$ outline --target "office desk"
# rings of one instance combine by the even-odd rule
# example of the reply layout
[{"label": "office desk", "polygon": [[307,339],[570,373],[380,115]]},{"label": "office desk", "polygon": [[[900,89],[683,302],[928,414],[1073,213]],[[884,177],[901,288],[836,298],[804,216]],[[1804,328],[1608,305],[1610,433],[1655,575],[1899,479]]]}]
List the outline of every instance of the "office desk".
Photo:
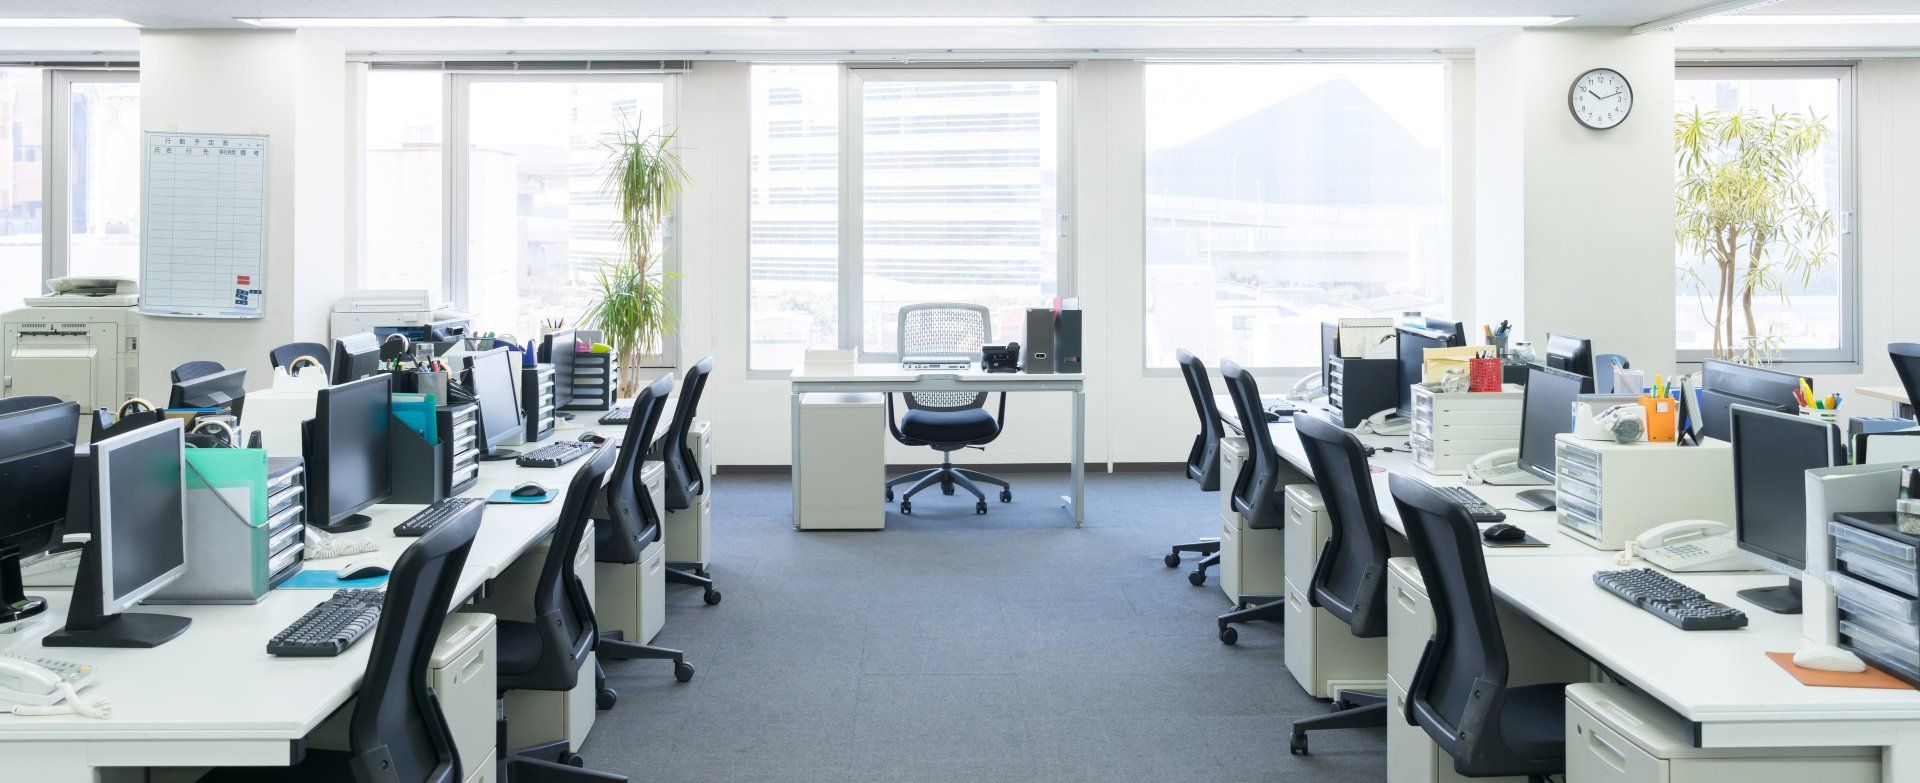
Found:
[{"label": "office desk", "polygon": [[1914,414],[1913,404],[1903,387],[1886,386],[1884,387],[1857,387],[1854,391],[1859,395],[1881,399],[1893,403],[1896,417],[1911,418]]},{"label": "office desk", "polygon": [[[1084,523],[1085,448],[1085,383],[1083,374],[986,373],[976,367],[965,370],[908,370],[895,363],[857,365],[850,369],[825,371],[800,369],[790,375],[791,397],[792,465],[800,465],[800,400],[802,394],[820,392],[839,393],[982,392],[1069,392],[1072,398],[1071,475],[1071,495],[1061,498],[1072,514],[1077,528]],[[794,507],[799,509],[800,479],[796,469],[793,483]]]}]

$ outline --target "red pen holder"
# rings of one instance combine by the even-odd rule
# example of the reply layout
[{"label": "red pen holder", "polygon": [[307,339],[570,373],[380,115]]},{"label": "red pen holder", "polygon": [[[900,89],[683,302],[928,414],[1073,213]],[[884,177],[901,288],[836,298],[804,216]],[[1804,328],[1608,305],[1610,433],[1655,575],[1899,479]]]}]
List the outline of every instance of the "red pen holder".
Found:
[{"label": "red pen holder", "polygon": [[1475,358],[1469,360],[1469,392],[1498,392],[1502,390],[1502,371],[1501,360],[1497,358]]}]

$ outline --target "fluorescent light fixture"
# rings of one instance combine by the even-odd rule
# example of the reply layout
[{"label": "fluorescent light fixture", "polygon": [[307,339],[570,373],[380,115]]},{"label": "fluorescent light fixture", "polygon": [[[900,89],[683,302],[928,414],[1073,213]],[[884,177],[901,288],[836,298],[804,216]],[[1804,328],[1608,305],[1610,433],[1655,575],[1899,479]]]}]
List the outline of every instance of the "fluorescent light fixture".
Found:
[{"label": "fluorescent light fixture", "polygon": [[0,17],[0,28],[135,28],[140,26],[135,23],[121,18],[87,17],[59,18]]},{"label": "fluorescent light fixture", "polygon": [[1920,24],[1920,14],[1829,14],[1811,15],[1789,14],[1748,14],[1744,15],[1723,15],[1700,20],[1690,23],[1700,25],[1890,25]]},{"label": "fluorescent light fixture", "polygon": [[1362,16],[1358,17],[1304,16],[1017,16],[986,17],[942,16],[868,17],[445,17],[293,17],[237,18],[239,22],[262,27],[287,28],[515,27],[528,28],[622,27],[635,28],[850,27],[1004,27],[1027,26],[1317,26],[1394,27],[1474,26],[1479,27],[1549,26],[1570,20],[1568,16]]}]

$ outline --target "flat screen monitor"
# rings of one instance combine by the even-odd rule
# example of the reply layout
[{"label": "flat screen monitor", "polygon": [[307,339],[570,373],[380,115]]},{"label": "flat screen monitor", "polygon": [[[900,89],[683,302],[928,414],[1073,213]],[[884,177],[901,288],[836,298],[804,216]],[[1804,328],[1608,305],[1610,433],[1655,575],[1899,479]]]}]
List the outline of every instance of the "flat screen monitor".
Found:
[{"label": "flat screen monitor", "polygon": [[1460,347],[1466,345],[1463,323],[1458,321],[1451,321],[1437,317],[1426,317],[1425,322],[1425,329],[1431,332],[1436,332],[1448,335],[1448,347]]},{"label": "flat screen monitor", "polygon": [[1330,322],[1322,322],[1320,333],[1320,363],[1319,370],[1323,374],[1322,385],[1324,386],[1326,380],[1324,376],[1329,370],[1331,359],[1339,355],[1338,342],[1338,324]]},{"label": "flat screen monitor", "polygon": [[391,375],[381,374],[319,391],[316,399],[315,418],[306,425],[306,468],[308,475],[309,523],[329,532],[346,532],[366,527],[371,519],[358,513],[366,507],[386,500],[391,494],[389,430],[391,410]]},{"label": "flat screen monitor", "polygon": [[1804,378],[1794,374],[1718,360],[1705,360],[1701,363],[1702,371],[1701,391],[1698,396],[1700,420],[1697,425],[1701,437],[1727,441],[1731,440],[1730,407],[1736,404],[1784,413],[1797,413],[1800,406],[1795,394]]},{"label": "flat screen monitor", "polygon": [[73,401],[23,410],[0,416],[0,497],[6,498],[7,508],[0,516],[0,624],[38,615],[47,608],[44,599],[27,595],[21,585],[20,558],[46,552],[55,539],[54,533],[67,514],[78,429],[79,405]]},{"label": "flat screen monitor", "polygon": [[42,641],[49,647],[154,647],[179,635],[190,623],[189,618],[126,611],[186,573],[185,539],[184,436],[181,420],[171,419],[92,444],[92,492],[91,535],[76,579],[66,627]]},{"label": "flat screen monitor", "polygon": [[576,331],[571,329],[556,331],[543,336],[537,359],[552,366],[554,374],[554,395],[556,408],[565,406],[573,402],[573,381],[576,353]]},{"label": "flat screen monitor", "polygon": [[518,380],[520,372],[506,347],[466,356],[466,384],[477,400],[484,440],[481,459],[486,460],[504,460],[520,456],[517,451],[499,447],[519,433],[524,421],[518,399]]},{"label": "flat screen monitor", "polygon": [[365,332],[342,337],[334,340],[334,356],[331,369],[331,382],[336,385],[357,381],[379,371],[382,342],[373,332]]},{"label": "flat screen monitor", "polygon": [[1412,387],[1422,382],[1425,349],[1456,346],[1460,335],[1414,327],[1400,326],[1396,334],[1398,377],[1396,387],[1398,415],[1408,418],[1413,416],[1413,396]]},{"label": "flat screen monitor", "polygon": [[1569,372],[1531,364],[1524,394],[1518,464],[1521,469],[1539,478],[1551,481],[1555,476],[1556,462],[1555,447],[1557,435],[1572,431],[1572,406],[1581,394],[1591,391],[1591,379]]},{"label": "flat screen monitor", "polygon": [[1591,341],[1584,338],[1548,332],[1544,363],[1549,367],[1593,378],[1595,371]]},{"label": "flat screen monitor", "polygon": [[246,392],[245,385],[246,369],[232,369],[203,376],[173,384],[168,404],[168,408],[200,408],[220,410],[237,417],[241,416]]},{"label": "flat screen monitor", "polygon": [[1745,560],[1789,577],[1789,585],[1739,591],[1741,597],[1775,613],[1794,614],[1800,612],[1800,576],[1806,564],[1806,471],[1841,465],[1840,434],[1836,424],[1809,417],[1735,404],[1729,410],[1735,482],[1735,541]]}]

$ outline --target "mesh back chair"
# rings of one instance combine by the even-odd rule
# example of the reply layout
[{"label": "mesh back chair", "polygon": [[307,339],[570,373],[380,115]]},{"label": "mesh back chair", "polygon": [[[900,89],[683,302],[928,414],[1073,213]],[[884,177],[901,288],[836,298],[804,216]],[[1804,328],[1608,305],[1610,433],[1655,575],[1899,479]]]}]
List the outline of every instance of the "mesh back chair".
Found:
[{"label": "mesh back chair", "polygon": [[[662,442],[661,454],[665,472],[665,507],[670,510],[691,509],[705,489],[702,477],[702,469],[688,437],[703,391],[712,369],[712,359],[710,355],[689,367],[680,395],[673,419]],[[704,562],[668,562],[666,576],[669,582],[702,587],[704,603],[716,606],[722,599],[722,594],[717,590]]]},{"label": "mesh back chair", "polygon": [[383,607],[348,730],[349,752],[308,751],[301,763],[290,767],[221,769],[201,779],[205,783],[260,781],[275,783],[342,783],[454,783],[461,780],[462,766],[444,714],[428,683],[432,651],[441,633],[462,570],[481,521],[485,505],[474,505],[428,532],[404,551],[389,576]]},{"label": "mesh back chair", "polygon": [[1905,415],[1920,421],[1920,415],[1916,415],[1916,411],[1920,409],[1920,343],[1891,343],[1888,347],[1891,360],[1902,382],[1909,402],[1900,408]]},{"label": "mesh back chair", "polygon": [[315,342],[293,342],[271,349],[269,356],[271,368],[289,367],[291,363],[301,357],[309,357],[318,362],[321,369],[331,377],[331,366],[332,352],[329,346]]},{"label": "mesh back chair", "polygon": [[[1365,447],[1353,434],[1318,416],[1296,416],[1295,425],[1326,511],[1334,524],[1318,556],[1307,592],[1308,602],[1345,623],[1353,636],[1363,638],[1386,637],[1386,580],[1389,545],[1374,489]],[[1349,709],[1293,722],[1289,750],[1302,756],[1308,751],[1307,731],[1386,726],[1387,706],[1384,694],[1341,690],[1334,698]]]},{"label": "mesh back chair", "polygon": [[1408,689],[1404,720],[1420,727],[1453,758],[1456,772],[1470,777],[1525,776],[1538,783],[1564,771],[1564,683],[1508,688],[1509,662],[1485,565],[1479,530],[1464,510],[1423,481],[1396,473],[1389,478],[1390,489],[1432,605],[1435,624]]},{"label": "mesh back chair", "polygon": [[60,404],[62,400],[56,396],[38,395],[24,395],[14,397],[0,398],[0,415],[4,415],[41,407]]},{"label": "mesh back chair", "polygon": [[[888,424],[893,438],[908,446],[929,446],[942,454],[942,465],[887,480],[884,498],[893,501],[895,485],[913,484],[900,498],[900,513],[911,514],[911,497],[937,483],[944,494],[953,495],[956,484],[976,497],[976,514],[987,513],[986,497],[975,482],[1001,487],[1000,502],[1011,502],[1010,484],[987,473],[953,466],[950,453],[968,447],[981,447],[997,438],[1005,421],[1006,394],[1000,394],[998,417],[983,409],[987,394],[968,392],[904,393],[906,412],[896,420],[893,393],[886,396]],[[966,357],[978,361],[982,346],[992,341],[989,309],[982,305],[955,303],[922,303],[901,308],[898,320],[898,344],[903,360],[918,357]]]},{"label": "mesh back chair", "polygon": [[176,384],[224,371],[224,366],[219,362],[208,360],[196,360],[182,363],[173,368],[170,372],[171,382]]},{"label": "mesh back chair", "polygon": [[[1181,348],[1177,353],[1178,362],[1200,422],[1200,431],[1196,436],[1186,463],[1186,476],[1200,484],[1202,490],[1208,492],[1219,491],[1221,482],[1219,452],[1224,430],[1213,395],[1205,366],[1198,357]],[[1219,542],[1218,538],[1204,538],[1197,541],[1172,546],[1163,560],[1168,568],[1176,568],[1181,564],[1181,552],[1192,552],[1205,555],[1188,580],[1197,586],[1204,584],[1208,568],[1218,563]]]},{"label": "mesh back chair", "polygon": [[[590,512],[595,514],[596,563],[638,567],[645,549],[662,536],[662,525],[643,480],[643,461],[674,384],[674,377],[667,374],[641,391],[636,398],[599,505]],[[695,672],[679,650],[624,640],[621,632],[600,633],[595,650],[598,656],[596,671],[597,706],[600,710],[612,709],[620,694],[607,685],[603,662],[609,660],[674,660],[676,678],[681,682],[689,681]]]},{"label": "mesh back chair", "polygon": [[[1244,518],[1248,529],[1278,529],[1284,527],[1284,486],[1310,481],[1280,458],[1261,403],[1257,384],[1252,374],[1231,360],[1222,361],[1222,376],[1239,420],[1250,454],[1231,490],[1232,507]],[[1285,608],[1284,596],[1272,596],[1272,601],[1222,615],[1217,620],[1221,642],[1230,645],[1236,643],[1238,634],[1231,624],[1259,620],[1283,620]]]}]

